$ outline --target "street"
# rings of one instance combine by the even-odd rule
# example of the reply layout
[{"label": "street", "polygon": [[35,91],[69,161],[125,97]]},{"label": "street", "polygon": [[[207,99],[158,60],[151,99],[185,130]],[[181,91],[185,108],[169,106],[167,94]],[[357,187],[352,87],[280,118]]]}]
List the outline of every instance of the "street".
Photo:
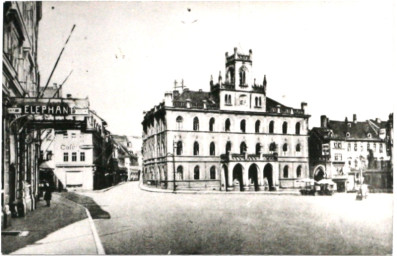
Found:
[{"label": "street", "polygon": [[355,194],[337,194],[333,196],[298,196],[276,195],[218,194],[173,194],[148,192],[140,190],[137,182],[128,182],[103,193],[87,192],[83,194],[91,197],[102,209],[110,214],[110,219],[98,219],[94,220],[101,240],[107,254],[392,254],[392,212],[393,194],[371,194],[367,200],[355,201]]}]

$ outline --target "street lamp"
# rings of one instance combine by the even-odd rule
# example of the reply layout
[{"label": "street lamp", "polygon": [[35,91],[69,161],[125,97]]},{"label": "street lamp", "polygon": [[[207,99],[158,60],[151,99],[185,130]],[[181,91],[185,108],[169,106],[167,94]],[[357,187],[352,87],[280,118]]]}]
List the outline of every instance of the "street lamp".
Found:
[{"label": "street lamp", "polygon": [[174,140],[173,145],[173,153],[167,153],[167,156],[172,156],[173,160],[173,192],[176,192],[176,179],[175,162],[175,151],[177,147],[177,144]]}]

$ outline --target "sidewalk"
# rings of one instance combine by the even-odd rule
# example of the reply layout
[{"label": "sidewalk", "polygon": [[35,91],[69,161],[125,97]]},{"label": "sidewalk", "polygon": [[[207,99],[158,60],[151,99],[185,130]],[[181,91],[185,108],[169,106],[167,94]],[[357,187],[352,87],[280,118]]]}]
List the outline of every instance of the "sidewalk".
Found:
[{"label": "sidewalk", "polygon": [[28,236],[8,235],[2,234],[2,254],[86,254],[97,254],[97,248],[89,218],[87,218],[87,213],[85,208],[70,201],[62,197],[58,194],[54,192],[50,207],[46,207],[44,201],[39,201],[36,210],[28,213],[26,217],[20,218],[14,218],[12,221],[12,226],[1,231],[28,231]]},{"label": "sidewalk", "polygon": [[174,192],[173,190],[156,188],[145,185],[140,181],[139,180],[139,185],[140,189],[145,191],[152,192],[165,193],[186,194],[223,194],[227,195],[236,194],[250,194],[261,195],[259,194],[266,195],[301,195],[298,189],[281,189],[277,191],[243,191],[245,192],[237,191],[224,191],[212,190],[214,191],[208,190],[201,191],[199,190],[195,191],[185,190],[178,190]]}]

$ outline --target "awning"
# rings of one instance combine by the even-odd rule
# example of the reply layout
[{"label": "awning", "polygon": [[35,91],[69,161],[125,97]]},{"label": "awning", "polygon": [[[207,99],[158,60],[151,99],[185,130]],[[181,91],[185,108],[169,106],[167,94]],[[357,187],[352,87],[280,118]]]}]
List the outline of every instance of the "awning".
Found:
[{"label": "awning", "polygon": [[55,163],[51,160],[47,161],[46,161],[40,164],[39,169],[49,169],[54,170],[55,168]]}]

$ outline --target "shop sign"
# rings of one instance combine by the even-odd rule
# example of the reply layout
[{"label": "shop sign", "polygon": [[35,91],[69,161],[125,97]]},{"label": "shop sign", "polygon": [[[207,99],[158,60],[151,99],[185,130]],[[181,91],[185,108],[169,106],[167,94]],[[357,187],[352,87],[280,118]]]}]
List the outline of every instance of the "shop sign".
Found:
[{"label": "shop sign", "polygon": [[8,108],[8,113],[11,114],[22,114],[45,115],[63,116],[75,114],[73,115],[88,115],[88,109],[86,108],[82,109],[72,108],[70,107],[66,104],[58,104],[36,105],[32,105],[28,104],[30,105],[23,105],[19,107]]},{"label": "shop sign", "polygon": [[93,149],[93,145],[89,145],[87,144],[85,145],[80,145],[80,149],[85,149],[83,150],[88,149]]}]

